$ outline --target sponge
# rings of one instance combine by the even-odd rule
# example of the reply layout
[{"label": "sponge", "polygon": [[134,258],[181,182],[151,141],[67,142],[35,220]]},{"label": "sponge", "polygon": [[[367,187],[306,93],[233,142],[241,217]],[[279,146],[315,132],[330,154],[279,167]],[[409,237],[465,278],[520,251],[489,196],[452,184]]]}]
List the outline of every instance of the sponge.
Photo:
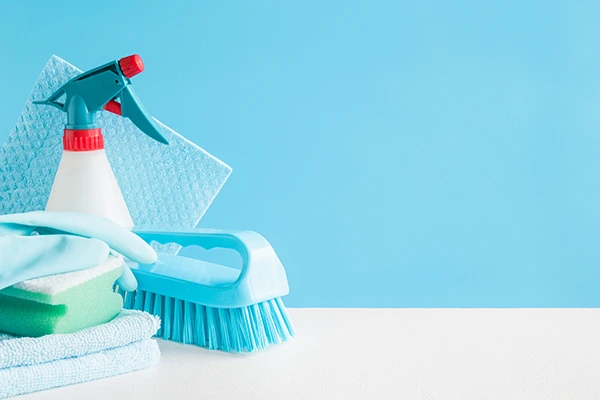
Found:
[{"label": "sponge", "polygon": [[28,280],[4,289],[0,291],[0,331],[20,336],[37,337],[57,333],[70,333],[105,323],[113,319],[122,310],[123,298],[113,291],[113,284],[122,274],[123,257],[110,255],[104,263],[90,269]]}]

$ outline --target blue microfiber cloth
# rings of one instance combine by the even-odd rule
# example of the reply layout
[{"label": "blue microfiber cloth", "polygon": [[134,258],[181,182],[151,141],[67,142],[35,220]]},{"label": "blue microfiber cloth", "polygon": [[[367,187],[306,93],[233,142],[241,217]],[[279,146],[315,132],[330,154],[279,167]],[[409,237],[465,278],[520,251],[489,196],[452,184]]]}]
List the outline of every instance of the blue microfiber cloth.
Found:
[{"label": "blue microfiber cloth", "polygon": [[[196,226],[231,173],[230,167],[166,126],[157,121],[162,133],[169,141],[170,145],[163,145],[147,137],[127,119],[107,112],[101,112],[99,118],[105,138],[106,153],[137,229],[162,229],[166,227],[191,228]],[[58,88],[82,71],[58,57],[52,56],[39,76],[16,124],[0,151],[0,214],[18,213],[45,209],[62,153],[62,138],[66,117],[64,113],[52,107],[36,105],[31,101],[46,99]]]},{"label": "blue microfiber cloth", "polygon": [[4,398],[47,389],[109,377],[146,368],[157,363],[160,359],[160,352],[156,341],[152,339],[160,327],[159,319],[144,312],[123,310],[121,314],[109,323],[80,331],[72,334],[58,334],[35,338],[21,338],[0,334],[0,398]]}]

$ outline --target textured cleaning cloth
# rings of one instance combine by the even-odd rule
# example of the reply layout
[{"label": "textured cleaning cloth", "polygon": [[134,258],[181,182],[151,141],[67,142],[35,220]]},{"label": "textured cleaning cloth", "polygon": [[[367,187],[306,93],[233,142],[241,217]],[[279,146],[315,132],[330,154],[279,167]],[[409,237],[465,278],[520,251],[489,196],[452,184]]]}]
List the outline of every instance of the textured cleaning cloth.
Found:
[{"label": "textured cleaning cloth", "polygon": [[[126,118],[102,111],[97,119],[105,137],[106,153],[137,229],[158,229],[168,227],[188,228],[195,227],[231,173],[230,167],[158,121],[161,131],[169,141],[169,145],[160,144],[146,136]],[[16,124],[0,151],[0,214],[18,213],[45,209],[62,153],[62,138],[66,117],[65,113],[53,107],[32,104],[32,100],[45,100],[58,88],[81,71],[58,57],[52,56],[39,76]]]},{"label": "textured cleaning cloth", "polygon": [[121,314],[109,323],[66,335],[57,334],[36,338],[16,338],[12,336],[0,334],[0,398],[8,397],[117,375],[145,368],[157,363],[161,357],[157,343],[150,338],[156,334],[160,324],[159,319],[143,312],[123,310]]},{"label": "textured cleaning cloth", "polygon": [[160,360],[160,351],[155,340],[148,339],[125,346],[83,356],[78,358],[64,359],[39,365],[10,368],[11,369],[0,370],[0,399],[33,392],[96,380],[127,373],[146,368],[155,364]]}]

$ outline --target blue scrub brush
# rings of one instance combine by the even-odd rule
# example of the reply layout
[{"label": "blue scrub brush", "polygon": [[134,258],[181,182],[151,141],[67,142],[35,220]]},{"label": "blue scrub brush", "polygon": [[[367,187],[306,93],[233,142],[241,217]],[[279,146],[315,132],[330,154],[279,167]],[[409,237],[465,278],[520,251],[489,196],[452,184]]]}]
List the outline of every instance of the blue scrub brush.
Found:
[{"label": "blue scrub brush", "polygon": [[273,344],[281,343],[294,336],[294,330],[281,298],[289,293],[287,278],[282,264],[271,246],[264,237],[253,231],[227,231],[197,229],[183,231],[161,232],[135,232],[148,243],[157,242],[164,245],[175,243],[184,247],[194,245],[207,249],[220,248],[236,250],[240,255],[243,262],[241,270],[221,265],[175,255],[160,253],[158,261],[152,265],[129,264],[138,282],[138,291],[125,293],[125,308],[145,311],[160,317],[163,324],[157,336],[163,339],[229,352],[250,352],[266,348]]}]

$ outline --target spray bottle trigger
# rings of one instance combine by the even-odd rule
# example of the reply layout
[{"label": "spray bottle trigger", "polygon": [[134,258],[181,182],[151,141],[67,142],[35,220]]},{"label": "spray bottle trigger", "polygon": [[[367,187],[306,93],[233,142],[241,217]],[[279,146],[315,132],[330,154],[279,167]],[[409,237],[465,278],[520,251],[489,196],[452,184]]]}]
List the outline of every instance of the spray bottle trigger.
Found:
[{"label": "spray bottle trigger", "polygon": [[141,102],[130,85],[126,85],[120,93],[122,116],[128,118],[144,133],[160,143],[168,144],[167,139],[162,134],[153,120],[143,106]]}]

